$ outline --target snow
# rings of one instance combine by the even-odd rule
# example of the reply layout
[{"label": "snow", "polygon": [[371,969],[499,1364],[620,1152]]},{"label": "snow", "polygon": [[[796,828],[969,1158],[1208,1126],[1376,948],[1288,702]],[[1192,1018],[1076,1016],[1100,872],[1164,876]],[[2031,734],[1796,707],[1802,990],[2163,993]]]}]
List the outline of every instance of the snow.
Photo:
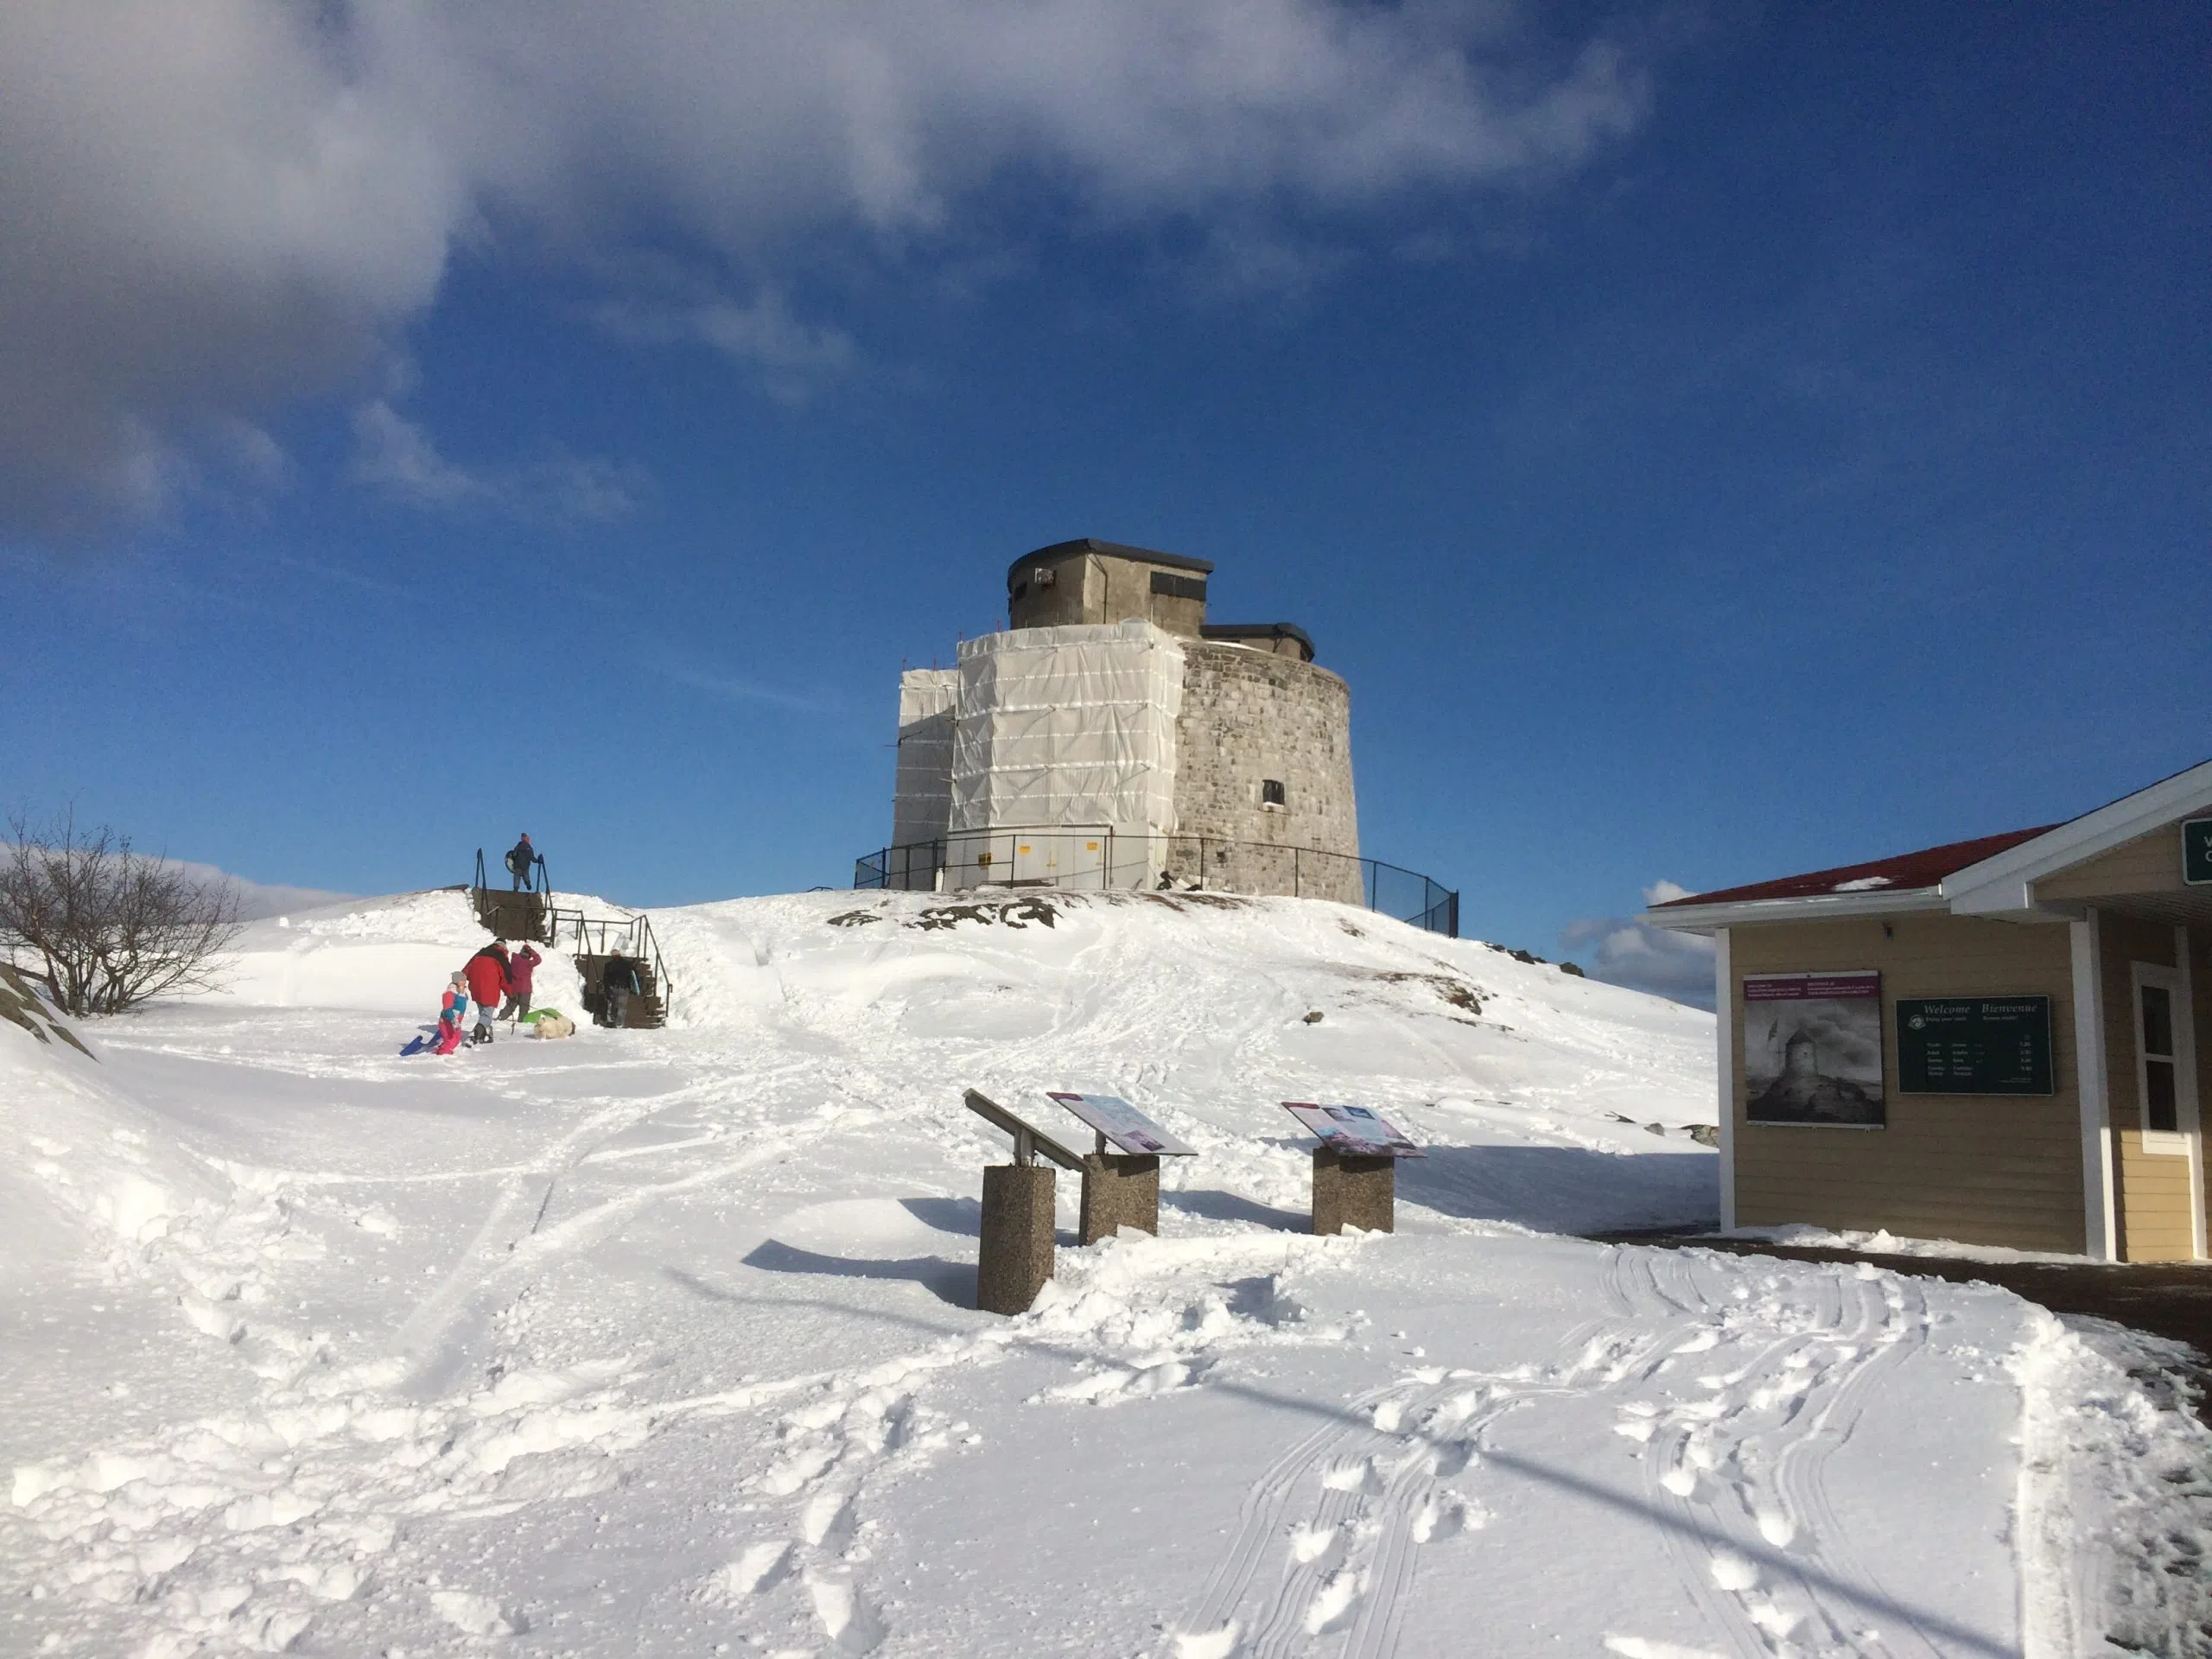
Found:
[{"label": "snow", "polygon": [[[2067,1326],[2006,1292],[1841,1266],[1587,1243],[1572,1230],[1713,1223],[1709,1015],[1329,904],[1180,895],[803,894],[653,912],[675,990],[671,1027],[399,1058],[448,974],[481,939],[457,893],[358,902],[254,925],[220,993],[89,1027],[92,1058],[0,1024],[0,1651],[65,1653],[1028,1655],[2043,1655],[2189,1650],[2211,1488],[2202,1430],[2158,1388],[2182,1357],[2126,1333]],[[971,1085],[1071,1135],[1044,1090],[1122,1095],[1199,1150],[1164,1171],[1161,1234],[1061,1249],[1055,1282],[1016,1320],[971,1308],[980,1174],[1004,1143],[958,1103]],[[1430,1149],[1399,1171],[1398,1232],[1317,1239],[1304,1231],[1309,1147],[1277,1103],[1303,1097],[1375,1105]],[[575,1009],[574,976],[557,956],[539,969],[540,1001]]]},{"label": "snow", "polygon": [[2013,1263],[2090,1264],[2097,1259],[2072,1254],[2021,1250],[2007,1247],[1975,1244],[1945,1239],[1926,1239],[1892,1234],[1886,1230],[1832,1230],[1803,1224],[1742,1228],[1710,1236],[1811,1248],[1841,1249],[1866,1254],[1939,1258],[1995,1264]]}]

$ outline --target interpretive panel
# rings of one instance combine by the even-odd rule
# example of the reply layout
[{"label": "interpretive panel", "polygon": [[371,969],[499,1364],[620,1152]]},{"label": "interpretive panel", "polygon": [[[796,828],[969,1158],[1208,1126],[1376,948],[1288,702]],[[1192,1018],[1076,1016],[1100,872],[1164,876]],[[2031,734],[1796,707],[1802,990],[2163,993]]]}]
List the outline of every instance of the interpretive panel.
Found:
[{"label": "interpretive panel", "polygon": [[2055,1091],[2050,997],[2044,995],[1898,1000],[1896,1007],[1901,1094],[2051,1096]]},{"label": "interpretive panel", "polygon": [[1173,1156],[1196,1155],[1196,1151],[1127,1103],[1118,1098],[1047,1090],[1048,1096],[1071,1112],[1121,1152],[1134,1155]]},{"label": "interpretive panel", "polygon": [[1876,1128],[1885,1125],[1880,975],[1876,971],[1745,976],[1742,982],[1744,1002],[1744,1054],[1747,1090],[1746,1117],[1751,1122]]},{"label": "interpretive panel", "polygon": [[1305,1103],[1281,1103],[1300,1124],[1332,1150],[1344,1156],[1413,1158],[1425,1157],[1425,1154],[1403,1133],[1374,1110],[1358,1106]]}]

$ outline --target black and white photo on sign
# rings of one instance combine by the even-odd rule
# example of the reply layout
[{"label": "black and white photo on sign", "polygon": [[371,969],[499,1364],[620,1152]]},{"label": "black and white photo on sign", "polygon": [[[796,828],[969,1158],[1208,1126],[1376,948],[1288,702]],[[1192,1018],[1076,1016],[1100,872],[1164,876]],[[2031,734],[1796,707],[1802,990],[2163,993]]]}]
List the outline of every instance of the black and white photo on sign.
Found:
[{"label": "black and white photo on sign", "polygon": [[1885,1122],[1882,1003],[1878,972],[1746,975],[1743,982],[1746,1119],[1753,1122],[1881,1128]]}]

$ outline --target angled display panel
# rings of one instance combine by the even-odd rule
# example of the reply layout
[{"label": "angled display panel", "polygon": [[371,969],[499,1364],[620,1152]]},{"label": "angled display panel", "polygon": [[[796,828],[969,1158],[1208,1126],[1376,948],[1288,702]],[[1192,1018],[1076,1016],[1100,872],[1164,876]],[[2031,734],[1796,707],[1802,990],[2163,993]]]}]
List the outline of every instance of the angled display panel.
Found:
[{"label": "angled display panel", "polygon": [[1048,1097],[1066,1109],[1123,1154],[1141,1156],[1173,1156],[1196,1155],[1196,1150],[1179,1140],[1160,1125],[1120,1098],[1047,1090]]},{"label": "angled display panel", "polygon": [[1328,1148],[1344,1156],[1418,1158],[1427,1155],[1404,1133],[1371,1109],[1351,1105],[1281,1103],[1305,1129],[1319,1138]]}]

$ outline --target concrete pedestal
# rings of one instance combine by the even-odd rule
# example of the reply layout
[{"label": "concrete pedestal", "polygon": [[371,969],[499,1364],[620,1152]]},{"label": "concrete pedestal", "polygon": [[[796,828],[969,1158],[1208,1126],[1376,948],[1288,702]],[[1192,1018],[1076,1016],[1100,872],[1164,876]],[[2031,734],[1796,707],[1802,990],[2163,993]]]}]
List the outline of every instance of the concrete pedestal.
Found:
[{"label": "concrete pedestal", "polygon": [[1046,1166],[992,1166],[984,1168],[976,1298],[978,1309],[1011,1316],[1027,1312],[1041,1287],[1052,1278],[1055,1250],[1055,1172]]},{"label": "concrete pedestal", "polygon": [[1321,1147],[1313,1153],[1313,1230],[1315,1235],[1338,1234],[1348,1225],[1377,1232],[1394,1232],[1395,1159],[1389,1156],[1347,1156]]},{"label": "concrete pedestal", "polygon": [[1082,1244],[1091,1244],[1126,1226],[1156,1236],[1158,1232],[1160,1159],[1156,1156],[1093,1153],[1084,1156],[1081,1192],[1080,1235]]}]

